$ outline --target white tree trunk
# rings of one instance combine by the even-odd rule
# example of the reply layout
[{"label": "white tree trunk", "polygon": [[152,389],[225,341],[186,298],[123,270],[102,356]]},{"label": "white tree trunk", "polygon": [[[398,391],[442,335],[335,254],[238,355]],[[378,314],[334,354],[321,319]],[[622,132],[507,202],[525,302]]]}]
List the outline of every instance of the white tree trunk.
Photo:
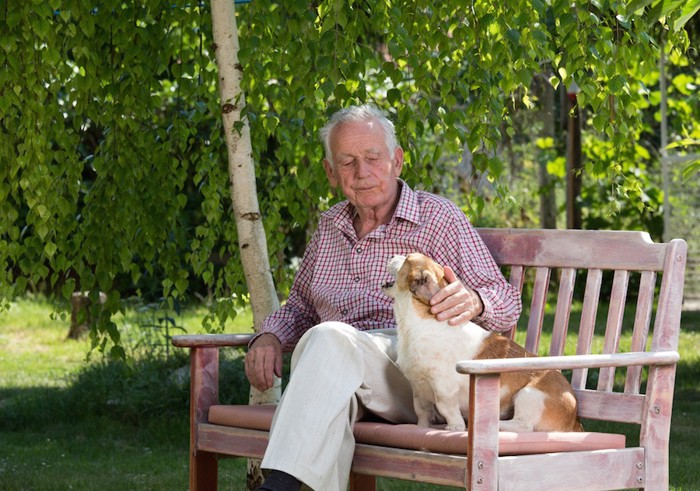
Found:
[{"label": "white tree trunk", "polygon": [[[279,305],[270,269],[266,238],[258,203],[249,124],[247,120],[241,117],[241,112],[245,105],[245,98],[240,87],[242,68],[238,61],[239,41],[233,0],[211,0],[213,36],[218,68],[222,115],[228,154],[228,165],[234,216],[236,224],[242,264],[249,292],[255,330],[259,330],[265,317],[278,309]],[[263,394],[251,388],[250,404],[276,403],[280,398],[281,385],[278,379],[274,387]],[[259,461],[250,461],[248,468],[248,488],[255,489],[261,477]]]}]

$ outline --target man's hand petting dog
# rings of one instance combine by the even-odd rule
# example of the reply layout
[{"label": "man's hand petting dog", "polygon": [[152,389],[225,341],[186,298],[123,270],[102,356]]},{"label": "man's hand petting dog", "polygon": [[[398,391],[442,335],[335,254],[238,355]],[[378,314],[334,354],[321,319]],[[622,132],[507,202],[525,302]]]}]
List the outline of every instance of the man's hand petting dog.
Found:
[{"label": "man's hand petting dog", "polygon": [[447,320],[450,325],[455,326],[459,326],[482,314],[484,307],[481,299],[477,292],[465,286],[457,277],[453,270],[448,266],[444,266],[444,278],[449,284],[441,289],[430,299],[431,311],[436,316],[438,320],[443,321]]}]

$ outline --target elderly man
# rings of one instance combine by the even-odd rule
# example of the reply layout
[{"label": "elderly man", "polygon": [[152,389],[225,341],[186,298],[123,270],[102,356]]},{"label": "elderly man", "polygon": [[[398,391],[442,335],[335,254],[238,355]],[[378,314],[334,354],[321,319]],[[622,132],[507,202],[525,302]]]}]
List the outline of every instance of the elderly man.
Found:
[{"label": "elderly man", "polygon": [[395,327],[391,299],[382,293],[381,286],[391,279],[385,265],[392,255],[420,251],[444,265],[449,284],[431,298],[432,313],[456,326],[470,320],[492,331],[505,331],[514,325],[521,313],[520,293],[505,280],[487,249],[461,210],[448,200],[426,192],[412,190],[399,178],[403,165],[403,149],[397,144],[393,124],[378,110],[370,106],[349,107],[336,113],[321,131],[326,154],[324,165],[331,186],[339,188],[347,199],[324,213],[307,249],[285,306],[265,320],[261,333],[251,343],[244,363],[250,384],[262,391],[272,387],[274,375],[281,376],[283,351],[293,351],[291,377],[275,415],[262,467],[272,471],[260,490],[299,489],[301,483],[320,491],[344,490],[347,486],[354,447],[352,427],[366,413],[397,423],[416,422],[410,386],[395,364],[395,335],[376,330]]}]

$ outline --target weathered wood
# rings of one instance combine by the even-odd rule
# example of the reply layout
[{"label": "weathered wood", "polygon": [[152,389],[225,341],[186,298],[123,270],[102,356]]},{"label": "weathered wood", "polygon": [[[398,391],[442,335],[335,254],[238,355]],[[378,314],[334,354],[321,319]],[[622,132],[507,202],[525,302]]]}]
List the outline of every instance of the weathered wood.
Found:
[{"label": "weathered wood", "polygon": [[[615,353],[618,351],[620,338],[622,331],[622,323],[625,307],[629,277],[629,271],[616,271],[614,277],[613,286],[609,303],[607,324],[605,334],[605,344],[603,349],[603,353]],[[601,369],[599,373],[598,386],[598,390],[610,392],[613,388],[615,372],[615,367],[607,367]]]},{"label": "weathered wood", "polygon": [[[547,293],[553,276],[559,280],[549,356],[502,360],[489,359],[458,362],[455,370],[470,377],[470,406],[466,447],[463,455],[444,454],[390,447],[384,436],[356,445],[350,480],[351,490],[374,490],[376,476],[463,487],[474,490],[563,489],[588,491],[627,488],[668,489],[668,450],[675,371],[679,356],[677,351],[687,245],[681,239],[664,244],[653,244],[646,233],[634,232],[480,229],[480,233],[499,264],[510,269],[510,282],[521,291],[532,291],[525,344],[528,349],[538,351],[547,308]],[[499,379],[501,373],[544,369],[572,370],[572,384],[579,406],[579,417],[639,425],[639,447],[596,450],[538,453],[534,449],[509,451],[499,452]],[[173,344],[192,349],[191,437],[191,489],[216,489],[216,458],[221,455],[261,458],[267,446],[268,432],[208,423],[208,408],[218,400],[218,348],[248,345],[252,335],[175,336]],[[631,348],[621,353],[620,333],[628,297],[636,299]],[[578,332],[570,326],[571,305],[578,275],[587,277]],[[608,306],[605,332],[595,332],[604,279],[612,270],[613,278],[611,296],[602,301]],[[576,355],[564,355],[567,337],[576,334]],[[615,369],[627,371],[623,391],[615,383]],[[629,292],[631,275],[640,275],[638,292]],[[646,393],[642,393],[643,373],[647,372]],[[525,279],[533,281],[532,288],[524,288]],[[594,338],[603,334],[602,348]],[[656,310],[654,326],[650,318]]]},{"label": "weathered wood", "polygon": [[533,291],[525,345],[525,349],[533,353],[537,353],[539,348],[540,336],[544,318],[547,302],[546,302],[550,276],[550,272],[549,268],[537,268],[536,273]]},{"label": "weathered wood", "polygon": [[191,365],[190,430],[190,489],[206,491],[217,489],[218,473],[218,465],[216,456],[199,448],[199,440],[198,425],[207,421],[209,407],[218,403],[218,378],[219,352],[217,348],[196,348],[191,350],[190,361]]},{"label": "weathered wood", "polygon": [[[643,487],[645,477],[644,448],[629,448],[620,450],[585,452],[577,452],[508,457],[502,457],[500,461],[499,490],[524,490],[553,491],[568,490],[589,491],[636,488]],[[663,488],[647,487],[654,490]]]},{"label": "weathered wood", "polygon": [[570,230],[507,229],[486,228],[478,230],[480,234],[499,265],[521,265],[527,267],[547,267],[551,268],[570,267],[578,269],[588,269],[595,268],[609,270],[663,270],[667,244],[653,243],[648,233],[633,231],[594,231]]},{"label": "weathered wood", "polygon": [[207,452],[216,453],[227,455],[235,455],[241,457],[261,459],[268,444],[268,432],[264,431],[209,424],[205,423],[200,423],[197,428],[197,432],[199,436],[198,443],[199,449]]},{"label": "weathered wood", "polygon": [[549,355],[556,356],[562,355],[564,352],[574,291],[576,275],[576,270],[572,268],[564,268],[561,273],[559,290],[557,298],[552,337],[550,348]]},{"label": "weathered wood", "polygon": [[172,340],[172,344],[177,347],[188,348],[211,347],[223,347],[246,346],[254,336],[251,334],[208,334],[204,335],[181,335],[173,336]]},{"label": "weathered wood", "polygon": [[[500,379],[498,374],[494,374],[480,377],[470,376],[470,395],[468,424],[470,429],[469,434],[469,448],[467,458],[467,488],[474,490],[491,490],[496,491],[498,487],[498,434]],[[479,431],[473,431],[478,427]]]},{"label": "weathered wood", "polygon": [[[576,354],[581,355],[590,353],[594,333],[595,325],[598,309],[599,296],[602,282],[602,271],[596,267],[588,270],[581,317],[578,334]],[[582,368],[574,371],[572,375],[571,384],[574,389],[584,389],[586,382],[588,372],[588,368]]]},{"label": "weathered wood", "polygon": [[677,363],[680,357],[676,351],[659,351],[657,352],[638,352],[607,354],[574,355],[497,359],[481,359],[457,362],[456,367],[458,372],[466,374],[488,374],[520,371],[553,369],[558,370],[573,369],[585,367],[591,368],[632,366],[637,365],[671,365]]},{"label": "weathered wood", "polygon": [[611,393],[607,393],[595,390],[582,390],[574,389],[575,394],[579,405],[579,416],[583,418],[600,420],[613,422],[641,424],[643,416],[645,397],[637,394]]},{"label": "weathered wood", "polygon": [[372,475],[362,474],[357,473],[352,471],[350,476],[349,487],[350,491],[376,491],[376,477]]},{"label": "weathered wood", "polygon": [[[631,351],[644,351],[646,347],[652,313],[656,278],[656,273],[652,271],[646,271],[641,274],[640,285],[638,292],[637,306],[631,343]],[[628,367],[624,392],[629,393],[638,394],[641,386],[642,366]]]},{"label": "weathered wood", "polygon": [[371,474],[377,476],[451,486],[465,486],[466,478],[466,457],[414,451],[401,449],[361,444],[357,444],[353,461],[353,472],[361,474]]}]

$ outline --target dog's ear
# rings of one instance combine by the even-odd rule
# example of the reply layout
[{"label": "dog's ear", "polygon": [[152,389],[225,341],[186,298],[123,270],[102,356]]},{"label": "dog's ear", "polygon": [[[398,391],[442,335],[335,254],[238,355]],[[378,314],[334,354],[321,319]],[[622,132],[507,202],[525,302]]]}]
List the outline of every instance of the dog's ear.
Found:
[{"label": "dog's ear", "polygon": [[409,275],[409,288],[415,298],[416,298],[428,306],[430,299],[441,287],[440,285],[442,278],[438,279],[435,273],[428,269],[413,269]]}]

